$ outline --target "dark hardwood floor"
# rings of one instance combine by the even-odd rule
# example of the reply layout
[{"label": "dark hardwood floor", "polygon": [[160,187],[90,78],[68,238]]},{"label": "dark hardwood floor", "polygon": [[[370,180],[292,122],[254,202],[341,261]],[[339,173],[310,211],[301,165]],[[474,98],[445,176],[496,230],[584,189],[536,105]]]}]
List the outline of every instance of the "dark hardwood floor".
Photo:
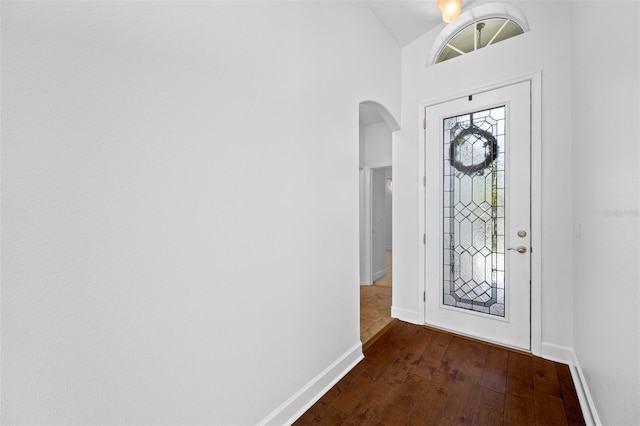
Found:
[{"label": "dark hardwood floor", "polygon": [[525,354],[428,328],[397,321],[365,350],[365,358],[293,424],[300,425],[468,425],[585,425],[568,366]]}]

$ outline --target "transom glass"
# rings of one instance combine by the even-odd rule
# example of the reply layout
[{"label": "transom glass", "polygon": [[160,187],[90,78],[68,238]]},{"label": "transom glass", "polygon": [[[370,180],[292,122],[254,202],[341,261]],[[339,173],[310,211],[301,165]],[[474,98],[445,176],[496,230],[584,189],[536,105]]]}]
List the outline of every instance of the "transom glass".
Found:
[{"label": "transom glass", "polygon": [[438,55],[435,63],[439,63],[477,50],[524,33],[523,28],[517,23],[509,19],[497,17],[484,19],[474,22],[459,31],[443,46]]}]

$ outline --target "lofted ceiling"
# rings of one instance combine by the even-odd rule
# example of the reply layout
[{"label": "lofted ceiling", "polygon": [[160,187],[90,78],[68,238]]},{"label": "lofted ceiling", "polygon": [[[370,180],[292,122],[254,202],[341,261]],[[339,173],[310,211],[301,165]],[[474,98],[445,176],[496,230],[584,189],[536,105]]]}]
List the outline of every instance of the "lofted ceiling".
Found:
[{"label": "lofted ceiling", "polygon": [[[392,35],[401,47],[405,46],[427,32],[436,27],[444,27],[440,11],[436,5],[436,0],[364,0],[383,25]],[[463,13],[472,4],[477,0],[463,0],[462,9]]]},{"label": "lofted ceiling", "polygon": [[[400,47],[404,47],[425,33],[435,28],[444,28],[445,24],[442,20],[440,11],[436,5],[437,0],[364,0],[381,23],[397,42]],[[367,126],[383,121],[383,117],[374,109],[361,103],[359,113],[360,125]],[[479,0],[463,0],[462,7],[462,12],[468,9]]]},{"label": "lofted ceiling", "polygon": [[[444,28],[440,11],[436,5],[436,0],[364,0],[381,23],[390,33],[397,42],[400,47],[404,47],[425,33],[436,27]],[[361,104],[359,112],[360,125],[367,126],[384,120],[379,113],[369,106]],[[476,1],[477,0],[463,0],[463,11]]]}]

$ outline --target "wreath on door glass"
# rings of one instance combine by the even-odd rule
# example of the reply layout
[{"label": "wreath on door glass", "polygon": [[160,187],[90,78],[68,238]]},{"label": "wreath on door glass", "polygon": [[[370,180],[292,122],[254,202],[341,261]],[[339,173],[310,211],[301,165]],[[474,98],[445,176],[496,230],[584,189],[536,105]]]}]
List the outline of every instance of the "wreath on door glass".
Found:
[{"label": "wreath on door glass", "polygon": [[[489,166],[497,157],[498,148],[496,139],[492,133],[473,124],[471,126],[462,129],[451,143],[450,148],[450,156],[449,154],[450,163],[454,168],[466,174],[473,174],[483,170]],[[466,155],[471,157],[471,161],[462,162],[463,154],[462,149],[465,144],[475,144],[481,143],[484,149],[484,157],[477,155],[473,155],[477,152],[471,148],[471,155]]]}]

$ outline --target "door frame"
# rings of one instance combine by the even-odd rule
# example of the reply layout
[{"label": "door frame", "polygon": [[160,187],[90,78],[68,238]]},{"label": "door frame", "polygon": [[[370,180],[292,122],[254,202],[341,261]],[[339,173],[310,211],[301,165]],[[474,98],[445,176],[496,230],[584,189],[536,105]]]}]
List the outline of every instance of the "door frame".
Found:
[{"label": "door frame", "polygon": [[541,161],[542,147],[541,141],[542,119],[541,99],[542,87],[541,71],[539,70],[510,79],[482,86],[472,87],[457,92],[450,96],[428,100],[418,104],[418,131],[421,136],[418,151],[418,176],[420,180],[418,192],[418,251],[419,255],[418,264],[418,318],[421,323],[425,323],[426,265],[425,258],[426,246],[424,240],[426,233],[425,215],[426,193],[426,187],[423,180],[426,175],[425,163],[426,149],[426,132],[423,126],[426,108],[432,106],[470,95],[489,91],[519,83],[529,81],[531,89],[531,234],[531,323],[530,327],[531,351],[534,355],[541,355],[542,339],[542,302],[541,298],[542,278],[541,243],[542,209],[542,165]]},{"label": "door frame", "polygon": [[372,251],[373,240],[372,236],[373,224],[372,216],[373,212],[372,203],[373,199],[372,188],[372,175],[374,169],[381,169],[392,168],[392,162],[381,162],[373,164],[366,165],[362,168],[364,184],[364,252],[363,256],[365,276],[361,278],[360,285],[372,285],[374,281],[373,277],[374,273],[373,268],[373,249]]}]

